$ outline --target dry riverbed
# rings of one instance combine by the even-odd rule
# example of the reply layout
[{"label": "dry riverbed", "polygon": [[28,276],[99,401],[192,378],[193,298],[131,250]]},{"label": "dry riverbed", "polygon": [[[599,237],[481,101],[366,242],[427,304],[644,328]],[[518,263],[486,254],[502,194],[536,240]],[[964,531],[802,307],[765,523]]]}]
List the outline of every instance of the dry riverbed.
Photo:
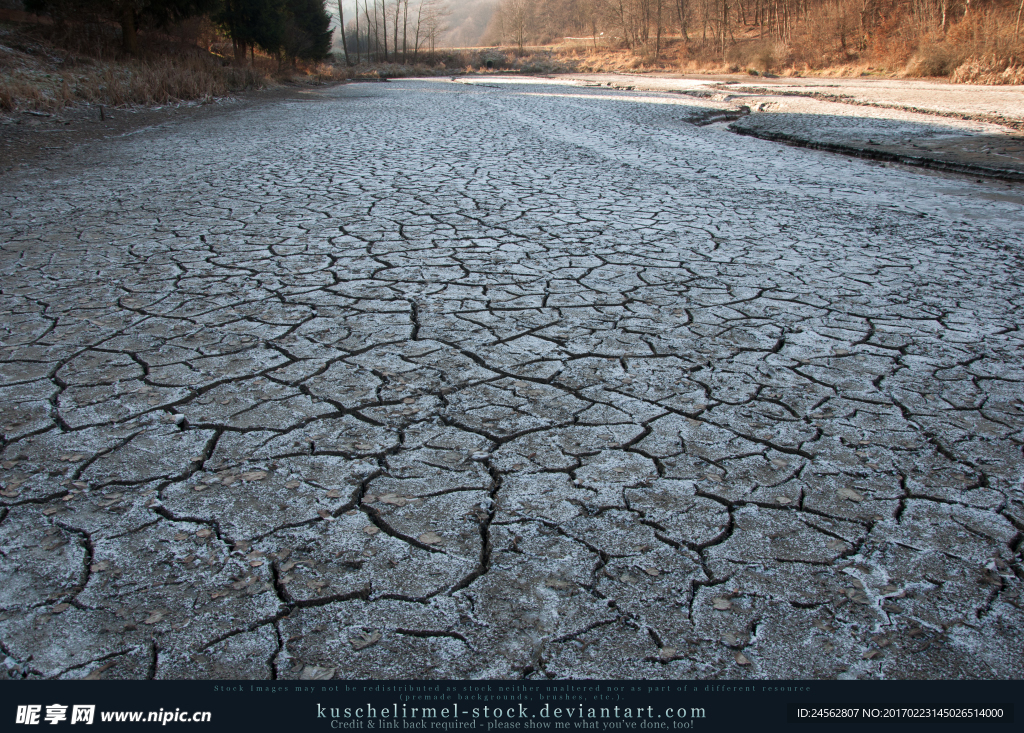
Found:
[{"label": "dry riverbed", "polygon": [[479,78],[348,85],[166,121],[43,155],[0,178],[0,649],[8,677],[55,678],[572,678],[1009,678],[1024,675],[1021,540],[1024,521],[1022,280],[1024,209],[1015,184],[936,175],[767,141],[726,129],[769,112],[738,116],[738,100],[656,91],[627,91],[553,80]]}]

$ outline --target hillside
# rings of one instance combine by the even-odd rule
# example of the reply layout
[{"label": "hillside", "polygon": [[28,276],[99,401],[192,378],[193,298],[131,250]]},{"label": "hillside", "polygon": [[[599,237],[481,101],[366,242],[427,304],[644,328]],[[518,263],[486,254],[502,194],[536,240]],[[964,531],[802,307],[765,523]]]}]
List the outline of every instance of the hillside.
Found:
[{"label": "hillside", "polygon": [[[781,0],[551,0],[502,0],[481,42],[524,47],[540,44],[557,44],[564,52],[589,55],[605,69],[615,65],[633,68],[766,72],[771,73],[827,73],[852,75],[871,72],[926,77],[945,77],[961,83],[1018,84],[1024,81],[1024,43],[1021,24],[1024,0]],[[628,50],[628,60],[617,53]]]}]

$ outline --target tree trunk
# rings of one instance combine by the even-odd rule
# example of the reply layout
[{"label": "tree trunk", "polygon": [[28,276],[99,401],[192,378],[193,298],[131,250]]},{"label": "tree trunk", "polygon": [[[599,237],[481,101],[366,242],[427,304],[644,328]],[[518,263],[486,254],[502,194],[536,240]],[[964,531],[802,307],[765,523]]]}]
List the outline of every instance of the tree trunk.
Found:
[{"label": "tree trunk", "polygon": [[728,27],[728,14],[729,10],[727,0],[723,0],[722,5],[722,16],[721,21],[722,25],[721,30],[721,50],[724,62],[725,59]]},{"label": "tree trunk", "polygon": [[409,0],[405,0],[404,6],[403,25],[402,55],[403,63],[406,63],[408,59],[407,47],[408,25],[408,4]]},{"label": "tree trunk", "polygon": [[656,40],[655,59],[656,63],[660,59],[661,43],[661,39],[663,27],[662,20],[662,8],[663,0],[656,0],[657,4],[656,23],[657,24],[656,31]]},{"label": "tree trunk", "polygon": [[346,36],[345,35],[343,13],[342,0],[338,0],[337,4],[339,13],[339,26],[343,43],[343,47],[346,65],[347,66],[351,66],[349,58]]},{"label": "tree trunk", "polygon": [[689,41],[687,30],[687,22],[688,8],[685,0],[676,0],[676,8],[681,34],[686,41]]},{"label": "tree trunk", "polygon": [[122,5],[120,17],[120,23],[122,31],[122,47],[125,52],[132,55],[138,55],[139,51],[139,47],[136,24],[136,13],[132,3],[128,2]]},{"label": "tree trunk", "polygon": [[[370,43],[371,23],[371,19],[369,15],[369,0],[364,0],[364,11],[367,27],[366,36],[367,34],[367,54],[368,60],[370,55]],[[373,26],[374,30],[374,54],[377,54],[377,36],[375,23]],[[374,22],[376,19],[376,5],[375,7]]]},{"label": "tree trunk", "polygon": [[397,1],[395,6],[396,10],[393,25],[393,57],[395,62],[398,63],[398,35],[400,7],[400,0]]},{"label": "tree trunk", "polygon": [[414,50],[414,63],[418,58],[418,53],[421,35],[420,34],[423,6],[422,0],[418,6],[418,10],[415,27]]}]

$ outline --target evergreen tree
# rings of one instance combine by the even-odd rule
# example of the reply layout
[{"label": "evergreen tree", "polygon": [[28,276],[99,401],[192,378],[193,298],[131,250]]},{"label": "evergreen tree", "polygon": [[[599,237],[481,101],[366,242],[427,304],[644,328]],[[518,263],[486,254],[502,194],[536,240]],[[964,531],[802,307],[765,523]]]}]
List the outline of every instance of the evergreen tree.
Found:
[{"label": "evergreen tree", "polygon": [[322,60],[327,56],[331,47],[331,17],[324,7],[324,0],[286,0],[288,15],[286,20],[284,50],[291,59]]},{"label": "evergreen tree", "polygon": [[288,15],[284,0],[224,0],[220,10],[211,17],[233,40],[236,61],[243,62],[247,49],[255,46],[271,54],[277,54],[285,42],[285,32]]},{"label": "evergreen tree", "polygon": [[219,0],[23,0],[27,11],[53,16],[57,22],[89,18],[100,18],[120,23],[123,49],[128,53],[137,54],[139,50],[137,31],[144,26],[162,27],[169,23],[209,12],[217,6]]}]

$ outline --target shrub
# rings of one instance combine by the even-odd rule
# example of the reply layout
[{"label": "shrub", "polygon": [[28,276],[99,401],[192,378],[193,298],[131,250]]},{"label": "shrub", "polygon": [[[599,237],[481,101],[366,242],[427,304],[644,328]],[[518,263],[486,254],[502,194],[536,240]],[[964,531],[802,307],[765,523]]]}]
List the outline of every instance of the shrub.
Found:
[{"label": "shrub", "polygon": [[908,64],[907,71],[910,75],[925,77],[943,77],[951,75],[957,67],[961,65],[963,59],[956,48],[952,47],[948,44],[941,45],[933,42],[926,42],[920,46],[917,52]]}]

